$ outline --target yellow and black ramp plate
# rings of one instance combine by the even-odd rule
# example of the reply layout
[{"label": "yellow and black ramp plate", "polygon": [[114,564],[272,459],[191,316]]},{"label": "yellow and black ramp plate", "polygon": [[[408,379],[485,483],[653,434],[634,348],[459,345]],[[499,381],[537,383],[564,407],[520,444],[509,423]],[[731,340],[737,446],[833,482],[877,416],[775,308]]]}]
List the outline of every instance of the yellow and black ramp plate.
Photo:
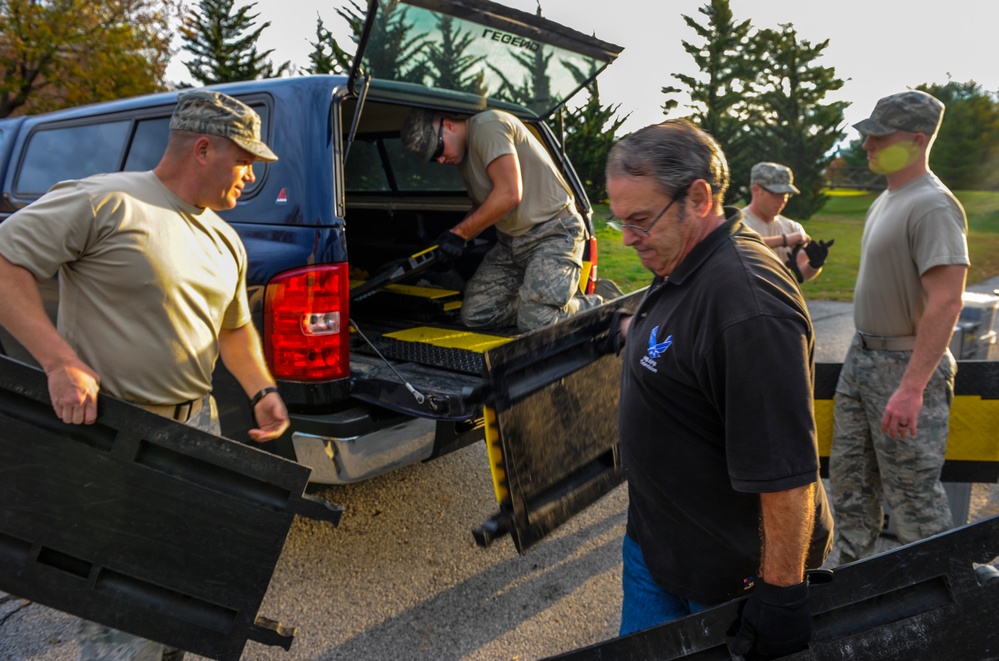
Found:
[{"label": "yellow and black ramp plate", "polygon": [[[999,478],[999,361],[959,361],[955,384],[955,394],[951,409],[948,444],[942,478],[946,482],[996,482]],[[820,456],[822,460],[823,475],[827,474],[828,457],[832,445],[833,427],[833,408],[836,384],[842,364],[836,363],[818,363],[816,367],[815,410]]]},{"label": "yellow and black ramp plate", "polygon": [[624,480],[618,449],[617,409],[619,400],[621,361],[616,355],[599,355],[593,342],[607,332],[612,315],[618,307],[637,305],[641,291],[506,342],[485,352],[485,377],[491,405],[487,413],[487,444],[500,511],[473,532],[477,542],[483,546],[508,533],[521,553]]},{"label": "yellow and black ramp plate", "polygon": [[[384,333],[370,338],[374,347],[386,358],[444,368],[469,374],[481,375],[483,368],[483,355],[486,350],[509,342],[511,338],[459,329],[428,326],[418,326],[413,328]],[[367,344],[359,346],[358,350],[367,353],[374,353]]]},{"label": "yellow and black ramp plate", "polygon": [[26,599],[148,639],[214,659],[238,661],[248,639],[289,649],[296,629],[256,616],[295,514],[336,524],[342,511],[304,493],[311,469],[257,449],[195,429],[107,396],[99,396],[97,422],[91,425],[66,425],[54,416],[43,372],[0,355],[0,590]]},{"label": "yellow and black ramp plate", "polygon": [[[808,594],[813,624],[812,637],[806,650],[780,657],[784,661],[844,661],[979,660],[999,658],[999,629],[992,621],[999,598],[999,574],[991,564],[999,553],[999,517],[994,517],[835,569],[832,573],[814,574]],[[725,634],[738,615],[743,597],[660,626],[552,657],[566,661],[725,660],[739,658],[728,654]]]}]

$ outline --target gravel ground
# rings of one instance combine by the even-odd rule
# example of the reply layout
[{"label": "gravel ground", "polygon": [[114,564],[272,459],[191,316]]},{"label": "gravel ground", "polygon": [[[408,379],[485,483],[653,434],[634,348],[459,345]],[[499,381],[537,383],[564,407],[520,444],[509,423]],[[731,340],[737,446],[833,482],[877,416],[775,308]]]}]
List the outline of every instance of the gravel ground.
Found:
[{"label": "gravel ground", "polygon": [[[347,508],[339,529],[300,518],[294,523],[259,614],[300,628],[290,652],[249,642],[242,657],[245,661],[296,661],[412,659],[527,660],[551,655],[614,637],[620,618],[620,543],[624,530],[627,489],[619,487],[538,546],[519,557],[507,538],[484,550],[475,546],[469,531],[495,512],[484,447],[480,443],[426,465],[414,466],[353,486],[320,489],[315,493]],[[77,655],[72,617],[0,592],[0,661],[73,661]],[[818,336],[818,361],[841,362],[852,330],[852,310],[849,304],[817,302],[810,305]],[[999,488],[992,484],[972,486],[969,509],[971,522],[999,514]],[[976,288],[987,293],[999,285],[999,277]],[[898,545],[891,537],[882,537],[883,551]]]}]

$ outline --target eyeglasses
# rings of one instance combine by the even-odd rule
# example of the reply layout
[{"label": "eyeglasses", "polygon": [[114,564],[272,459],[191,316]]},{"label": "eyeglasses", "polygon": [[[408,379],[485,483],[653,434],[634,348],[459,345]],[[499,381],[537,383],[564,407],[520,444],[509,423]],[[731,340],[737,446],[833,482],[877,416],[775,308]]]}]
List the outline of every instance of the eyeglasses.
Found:
[{"label": "eyeglasses", "polygon": [[619,225],[622,231],[625,229],[630,229],[638,233],[648,236],[655,225],[665,214],[674,203],[682,197],[682,195],[674,197],[662,210],[649,225],[645,227],[633,224],[621,223]]},{"label": "eyeglasses", "polygon": [[443,118],[441,118],[439,128],[437,134],[437,145],[435,151],[428,161],[434,162],[438,160],[443,154],[445,147],[443,137]]}]

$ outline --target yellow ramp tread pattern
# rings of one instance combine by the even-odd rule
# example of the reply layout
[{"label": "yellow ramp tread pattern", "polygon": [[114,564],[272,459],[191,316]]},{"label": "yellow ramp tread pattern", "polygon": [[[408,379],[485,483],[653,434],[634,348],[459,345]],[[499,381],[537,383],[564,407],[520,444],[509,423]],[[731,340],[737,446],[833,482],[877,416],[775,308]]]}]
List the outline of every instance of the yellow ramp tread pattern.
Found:
[{"label": "yellow ramp tread pattern", "polygon": [[511,338],[460,330],[425,326],[420,326],[412,328],[383,334],[385,337],[408,342],[419,342],[445,348],[459,349],[482,353],[489,349],[509,342]]}]

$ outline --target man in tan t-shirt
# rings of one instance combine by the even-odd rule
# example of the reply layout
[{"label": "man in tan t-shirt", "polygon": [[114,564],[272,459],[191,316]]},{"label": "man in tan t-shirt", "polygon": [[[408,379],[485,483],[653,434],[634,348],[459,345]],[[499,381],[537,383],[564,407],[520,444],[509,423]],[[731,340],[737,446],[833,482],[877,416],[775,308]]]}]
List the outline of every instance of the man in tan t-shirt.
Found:
[{"label": "man in tan t-shirt", "polygon": [[828,249],[835,241],[812,241],[801,224],[781,214],[788,201],[790,195],[800,193],[793,183],[793,174],[789,167],[776,163],[762,162],[754,165],[751,171],[751,202],[743,211],[743,223],[761,235],[764,242],[795,275],[799,283],[815,278],[820,272],[828,254]]},{"label": "man in tan t-shirt", "polygon": [[546,150],[519,119],[503,111],[488,110],[464,119],[453,119],[418,109],[410,113],[402,129],[403,145],[427,161],[458,166],[474,204],[472,211],[457,225],[442,233],[437,242],[442,253],[456,261],[466,249],[467,242],[494,225],[498,239],[466,286],[461,312],[462,323],[472,328],[492,328],[515,325],[523,332],[545,326],[602,303],[606,299],[622,294],[610,280],[598,281],[596,294],[586,295],[578,292],[586,229],[575,207],[573,195]]},{"label": "man in tan t-shirt", "polygon": [[842,564],[872,555],[883,526],[883,501],[889,504],[898,542],[906,544],[946,531],[954,524],[940,476],[945,462],[956,362],[948,347],[960,311],[968,266],[967,222],[963,206],[929,168],[930,151],[944,116],[944,104],[928,93],[909,89],[880,99],[869,117],[854,125],[863,138],[870,170],[886,177],[887,185],[867,213],[861,245],[861,257],[854,297],[854,319],[857,331],[847,353],[836,388],[834,412],[834,434],[829,463],[830,486],[834,501],[836,542]]},{"label": "man in tan t-shirt", "polygon": [[[288,413],[263,358],[259,337],[251,321],[245,286],[246,254],[237,233],[214,212],[234,207],[245,184],[253,181],[253,161],[278,159],[260,139],[260,118],[247,105],[217,92],[194,90],[179,94],[166,150],[155,170],[101,175],[57,184],[46,195],[0,224],[0,322],[32,355],[46,373],[54,412],[66,424],[92,424],[96,421],[99,390],[206,431],[219,433],[217,410],[210,395],[212,370],[219,356],[251,400],[258,427],[248,433],[258,443],[279,437],[289,426]],[[82,622],[79,635],[81,661],[112,658],[121,660],[162,658],[164,646],[93,623]],[[45,314],[37,281],[58,274],[61,293],[57,329]]]}]

